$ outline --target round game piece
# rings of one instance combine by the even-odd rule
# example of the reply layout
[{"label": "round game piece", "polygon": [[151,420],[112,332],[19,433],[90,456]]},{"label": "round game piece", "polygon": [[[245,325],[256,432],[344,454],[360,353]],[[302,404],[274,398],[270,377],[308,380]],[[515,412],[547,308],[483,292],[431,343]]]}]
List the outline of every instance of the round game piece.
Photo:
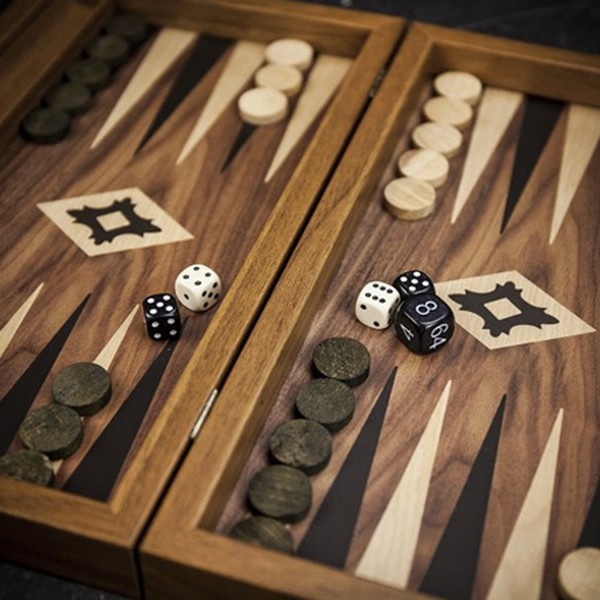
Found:
[{"label": "round game piece", "polygon": [[370,367],[370,354],[364,345],[355,339],[343,337],[325,339],[314,348],[312,358],[312,365],[317,376],[327,377],[339,380],[352,387],[356,386],[365,381],[368,376]]},{"label": "round game piece", "polygon": [[254,79],[256,86],[260,87],[271,88],[281,91],[287,96],[292,96],[298,92],[302,86],[303,78],[302,73],[295,67],[287,65],[267,64],[257,71]]},{"label": "round game piece", "polygon": [[304,419],[295,419],[282,423],[272,434],[269,441],[269,448],[272,456],[280,463],[299,469],[308,475],[313,475],[319,472],[328,464],[332,450],[332,440],[331,435],[327,429],[318,423]]},{"label": "round game piece", "polygon": [[35,484],[45,486],[50,486],[54,480],[54,474],[49,458],[43,454],[30,450],[19,450],[0,457],[0,476],[5,476]]},{"label": "round game piece", "polygon": [[296,397],[296,409],[301,416],[322,425],[331,432],[336,432],[349,423],[354,413],[356,403],[354,393],[348,385],[335,379],[325,378],[319,378],[310,381],[301,388]]},{"label": "round game piece", "polygon": [[562,598],[566,600],[598,600],[600,588],[600,548],[582,547],[567,554],[560,563],[558,573],[558,583]]},{"label": "round game piece", "polygon": [[308,477],[300,470],[283,465],[273,465],[265,468],[254,475],[249,484],[248,493],[249,502],[255,510],[264,515],[290,523],[299,521],[309,512],[312,500],[312,489]]},{"label": "round game piece", "polygon": [[139,15],[130,13],[120,13],[113,16],[106,24],[104,28],[106,32],[123,38],[133,45],[141,43],[148,36],[149,30],[148,25],[145,19]]},{"label": "round game piece", "polygon": [[477,77],[469,73],[460,71],[447,71],[437,76],[434,80],[434,88],[438,94],[449,97],[463,100],[473,107],[478,101],[482,92],[482,83]]},{"label": "round game piece", "polygon": [[419,148],[425,148],[430,149],[450,158],[457,154],[462,143],[462,134],[453,126],[441,123],[427,122],[419,125],[412,131],[412,142]]},{"label": "round game piece", "polygon": [[70,81],[83,84],[89,87],[94,92],[99,90],[105,86],[109,82],[111,75],[111,68],[105,61],[95,58],[87,58],[76,61],[68,67],[65,72],[66,76]]},{"label": "round game piece", "polygon": [[286,65],[295,67],[301,71],[306,71],[312,62],[314,53],[312,46],[303,40],[289,38],[277,40],[269,44],[265,51],[265,55],[267,62],[280,65]]},{"label": "round game piece", "polygon": [[424,181],[408,177],[402,177],[389,182],[384,189],[384,204],[386,208],[394,217],[404,220],[416,220],[424,218],[431,214],[435,207],[435,200],[436,196],[435,191],[432,185]]},{"label": "round game piece", "polygon": [[69,131],[70,127],[70,117],[65,111],[53,108],[39,108],[32,111],[23,121],[21,125],[22,131],[25,137],[29,140],[37,144],[52,144],[60,141],[65,138]]},{"label": "round game piece", "polygon": [[279,521],[267,517],[257,516],[253,516],[237,523],[230,532],[231,537],[258,545],[262,547],[291,554],[293,551],[293,543],[291,535],[285,526]]},{"label": "round game piece", "polygon": [[111,396],[111,381],[109,373],[102,367],[94,363],[76,363],[65,368],[57,375],[52,385],[52,394],[55,401],[60,404],[74,409],[79,415],[90,416],[96,413],[107,404]]},{"label": "round game piece", "polygon": [[444,184],[447,179],[449,171],[449,164],[447,159],[441,154],[427,148],[419,148],[419,149],[407,151],[401,155],[398,161],[398,168],[400,173],[404,176],[420,180],[428,183],[435,188]]},{"label": "round game piece", "polygon": [[90,57],[104,61],[113,69],[115,69],[125,63],[131,54],[131,45],[123,38],[113,34],[107,34],[99,36],[92,40],[86,48],[86,52]]},{"label": "round game piece", "polygon": [[92,96],[90,89],[86,86],[82,84],[73,82],[64,82],[56,85],[44,96],[44,100],[49,107],[65,111],[71,115],[77,115],[83,113],[91,106]]},{"label": "round game piece", "polygon": [[43,453],[51,460],[55,460],[67,458],[77,450],[83,438],[83,426],[79,416],[73,409],[57,404],[52,404],[32,411],[26,416],[19,430],[19,436],[25,447]]},{"label": "round game piece", "polygon": [[423,114],[429,121],[443,123],[453,126],[461,131],[471,123],[473,116],[473,110],[469,104],[462,99],[443,96],[438,96],[430,99],[426,102],[423,108]]},{"label": "round game piece", "polygon": [[277,123],[286,117],[288,108],[288,100],[286,95],[282,92],[278,90],[270,88],[254,88],[243,93],[238,100],[238,106],[242,119],[246,122],[253,125],[267,125]]}]

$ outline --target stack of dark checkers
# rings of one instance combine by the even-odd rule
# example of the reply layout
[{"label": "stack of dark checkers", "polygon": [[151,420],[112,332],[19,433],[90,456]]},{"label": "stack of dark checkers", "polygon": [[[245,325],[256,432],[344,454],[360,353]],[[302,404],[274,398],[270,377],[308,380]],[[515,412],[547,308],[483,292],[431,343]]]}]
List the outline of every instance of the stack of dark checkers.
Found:
[{"label": "stack of dark checkers", "polygon": [[332,433],[338,431],[351,421],[355,406],[355,396],[352,388],[365,381],[370,371],[370,356],[368,350],[357,340],[340,337],[323,340],[314,348],[312,358],[312,369],[317,378],[308,382],[299,390],[295,399],[295,410],[301,418],[292,419],[281,424],[274,430],[269,440],[270,455],[276,463],[268,466],[255,474],[249,483],[248,501],[252,511],[258,514],[238,522],[229,533],[233,537],[268,548],[289,553],[293,552],[292,538],[285,524],[298,522],[308,514],[312,501],[312,489],[309,477],[320,473],[329,463],[332,450]]},{"label": "stack of dark checkers", "polygon": [[149,28],[145,20],[137,15],[123,13],[112,17],[104,27],[104,32],[91,41],[85,49],[82,57],[67,67],[62,80],[45,93],[41,107],[35,109],[25,117],[21,124],[21,131],[25,138],[37,144],[52,144],[61,141],[69,132],[72,118],[87,111],[91,105],[93,95],[104,87],[110,82],[113,72],[128,60],[136,46],[142,42],[149,34]]},{"label": "stack of dark checkers", "polygon": [[0,457],[0,475],[14,478],[40,485],[52,485],[54,478],[54,473],[51,462],[64,459],[72,455],[80,446],[84,435],[83,423],[81,417],[94,415],[105,406],[111,397],[112,389],[109,373],[102,367],[93,363],[76,363],[65,368],[56,377],[53,383],[52,392],[54,403],[32,410],[24,419],[19,430],[19,438],[25,449],[12,452]]}]

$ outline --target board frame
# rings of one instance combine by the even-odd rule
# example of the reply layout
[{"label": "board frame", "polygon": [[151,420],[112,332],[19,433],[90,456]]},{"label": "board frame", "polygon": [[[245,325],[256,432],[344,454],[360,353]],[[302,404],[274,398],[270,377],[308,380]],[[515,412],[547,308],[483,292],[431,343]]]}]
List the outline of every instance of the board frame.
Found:
[{"label": "board frame", "polygon": [[243,592],[250,597],[339,598],[425,598],[420,594],[387,587],[317,563],[255,547],[212,532],[308,330],[319,304],[312,299],[322,297],[339,265],[411,114],[416,110],[424,84],[441,71],[456,69],[472,72],[490,85],[567,101],[600,106],[600,57],[417,23],[412,24],[371,105],[354,136],[261,317],[220,394],[221,400],[186,458],[141,545],[141,563],[148,599],[187,598],[191,593],[207,597],[240,597]]},{"label": "board frame", "polygon": [[0,555],[4,558],[132,597],[141,595],[136,547],[161,497],[190,442],[192,431],[208,399],[214,396],[239,353],[296,242],[362,111],[378,74],[391,55],[404,24],[401,19],[273,0],[258,2],[250,0],[179,0],[167,3],[156,0],[90,1],[58,0],[54,3],[36,3],[15,30],[0,30],[0,40],[6,40],[7,47],[0,73],[11,92],[0,99],[0,144],[17,131],[19,120],[38,103],[44,91],[59,77],[68,61],[75,57],[109,14],[118,8],[143,14],[153,23],[190,28],[214,35],[235,36],[262,42],[285,36],[304,37],[320,50],[354,57],[353,65],[243,265],[197,347],[178,384],[107,503],[0,477]]}]

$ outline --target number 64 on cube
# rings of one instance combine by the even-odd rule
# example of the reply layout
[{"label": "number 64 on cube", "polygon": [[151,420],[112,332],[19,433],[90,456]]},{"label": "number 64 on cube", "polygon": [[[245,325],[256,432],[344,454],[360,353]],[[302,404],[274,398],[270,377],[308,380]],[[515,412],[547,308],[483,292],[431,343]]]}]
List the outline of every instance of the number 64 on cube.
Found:
[{"label": "number 64 on cube", "polygon": [[446,345],[454,333],[454,316],[450,307],[440,298],[433,294],[421,294],[417,296],[408,297],[400,306],[395,317],[395,326],[397,337],[413,352],[419,354],[429,354]]}]

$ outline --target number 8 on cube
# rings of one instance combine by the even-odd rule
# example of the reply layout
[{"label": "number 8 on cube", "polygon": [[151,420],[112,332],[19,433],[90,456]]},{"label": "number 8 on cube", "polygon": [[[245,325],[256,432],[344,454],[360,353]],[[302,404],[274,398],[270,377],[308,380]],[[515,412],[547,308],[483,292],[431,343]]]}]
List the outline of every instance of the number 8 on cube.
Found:
[{"label": "number 8 on cube", "polygon": [[440,298],[433,294],[420,294],[420,295],[408,297],[400,306],[395,316],[395,326],[397,337],[413,352],[419,354],[428,354],[446,345],[454,333],[454,316],[449,306]]}]

